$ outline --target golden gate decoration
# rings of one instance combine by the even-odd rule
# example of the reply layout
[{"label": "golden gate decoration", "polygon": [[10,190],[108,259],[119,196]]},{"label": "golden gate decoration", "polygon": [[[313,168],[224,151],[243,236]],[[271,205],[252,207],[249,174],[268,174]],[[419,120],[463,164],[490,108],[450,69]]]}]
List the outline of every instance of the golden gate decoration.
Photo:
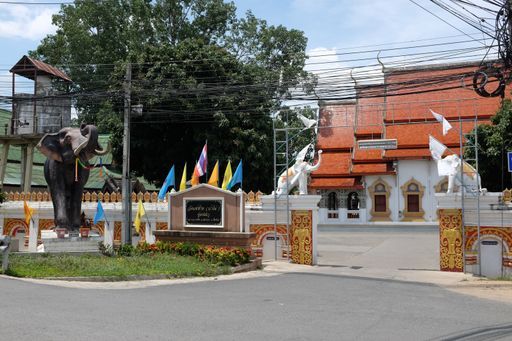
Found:
[{"label": "golden gate decoration", "polygon": [[168,229],[168,225],[167,222],[156,222],[156,230],[166,230]]},{"label": "golden gate decoration", "polygon": [[298,210],[292,210],[292,217],[290,232],[291,236],[291,258],[293,262],[297,264],[312,265],[313,261],[313,247],[312,224],[312,211]]},{"label": "golden gate decoration", "polygon": [[462,213],[461,209],[440,209],[439,212],[440,218],[439,222],[440,244],[440,267],[441,271],[462,272],[463,270],[463,252],[462,229]]},{"label": "golden gate decoration", "polygon": [[122,230],[122,222],[118,221],[115,221],[114,224],[114,239],[115,243],[116,241],[121,242]]}]

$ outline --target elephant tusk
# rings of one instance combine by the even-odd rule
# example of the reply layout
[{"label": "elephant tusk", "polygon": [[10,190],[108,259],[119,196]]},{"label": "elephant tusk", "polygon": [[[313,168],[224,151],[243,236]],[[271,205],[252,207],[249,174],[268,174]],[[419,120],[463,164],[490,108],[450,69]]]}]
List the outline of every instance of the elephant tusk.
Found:
[{"label": "elephant tusk", "polygon": [[95,154],[101,156],[105,155],[110,152],[110,142],[105,149],[101,150],[96,149],[94,150]]}]

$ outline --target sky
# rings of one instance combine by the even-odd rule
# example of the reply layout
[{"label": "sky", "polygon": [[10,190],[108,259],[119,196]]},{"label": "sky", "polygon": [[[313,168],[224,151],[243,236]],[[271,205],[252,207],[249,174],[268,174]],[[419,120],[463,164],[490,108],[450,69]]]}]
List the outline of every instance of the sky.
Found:
[{"label": "sky", "polygon": [[[315,57],[310,59],[308,68],[314,71],[327,67],[326,65],[312,66],[324,62],[335,63],[340,66],[354,65],[354,62],[344,62],[342,56],[334,54],[337,51],[350,51],[350,48],[377,45],[387,47],[401,45],[380,45],[389,43],[404,42],[410,45],[414,41],[447,36],[460,36],[452,39],[469,39],[459,31],[470,34],[476,30],[455,18],[427,0],[413,0],[422,6],[447,20],[460,30],[455,29],[419,7],[410,0],[234,0],[240,17],[250,10],[259,18],[264,19],[271,25],[281,25],[303,31],[308,39],[308,53]],[[27,52],[36,48],[40,42],[46,35],[54,33],[56,29],[51,22],[51,16],[59,10],[59,5],[19,5],[0,3],[0,75],[3,85],[9,75],[8,70]],[[369,59],[359,63],[376,64],[376,51],[363,56]],[[4,94],[8,86],[1,86],[0,94]]]}]

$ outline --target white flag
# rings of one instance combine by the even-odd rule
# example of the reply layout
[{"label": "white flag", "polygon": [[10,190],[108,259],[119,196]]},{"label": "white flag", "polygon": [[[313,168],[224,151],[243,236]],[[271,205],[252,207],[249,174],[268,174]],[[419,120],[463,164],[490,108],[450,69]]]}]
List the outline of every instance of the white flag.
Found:
[{"label": "white flag", "polygon": [[301,114],[297,114],[298,117],[302,122],[305,126],[306,128],[310,128],[316,124],[317,123],[316,120],[307,118]]},{"label": "white flag", "polygon": [[431,112],[435,119],[440,123],[442,123],[443,127],[443,135],[446,135],[451,128],[452,130],[452,125],[445,119],[443,115],[437,113],[430,109]]},{"label": "white flag", "polygon": [[429,136],[429,148],[433,159],[437,161],[441,159],[447,147],[430,135]]}]

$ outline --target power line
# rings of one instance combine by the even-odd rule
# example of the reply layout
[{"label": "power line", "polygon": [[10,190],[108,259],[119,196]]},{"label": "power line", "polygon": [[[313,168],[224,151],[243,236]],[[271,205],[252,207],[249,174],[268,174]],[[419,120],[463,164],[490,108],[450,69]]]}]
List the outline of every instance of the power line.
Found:
[{"label": "power line", "polygon": [[[419,4],[416,1],[412,0],[408,0],[411,2],[437,18],[453,28],[472,39],[482,44],[484,44],[475,39],[463,31],[447,21],[428,9],[423,6]],[[487,34],[489,33],[485,32],[483,33]],[[491,38],[494,36],[490,36]]]}]

